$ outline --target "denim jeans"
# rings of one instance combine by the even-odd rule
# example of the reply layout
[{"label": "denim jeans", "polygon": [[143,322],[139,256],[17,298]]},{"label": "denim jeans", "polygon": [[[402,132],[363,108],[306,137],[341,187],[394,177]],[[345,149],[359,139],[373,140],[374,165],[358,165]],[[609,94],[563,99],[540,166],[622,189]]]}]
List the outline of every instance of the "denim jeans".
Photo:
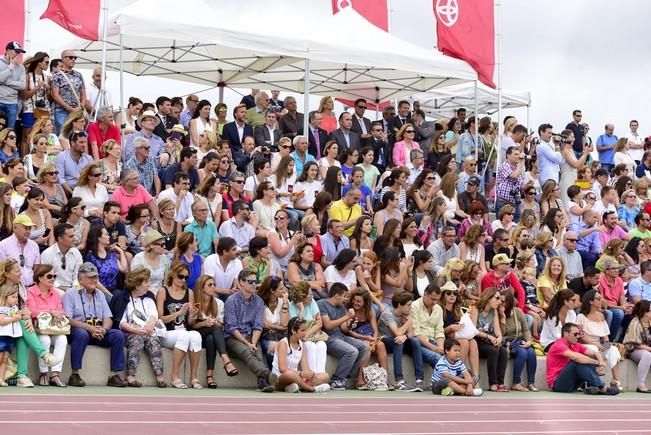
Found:
[{"label": "denim jeans", "polygon": [[61,131],[61,129],[65,121],[69,114],[66,110],[60,107],[56,107],[53,112],[54,122],[55,126],[56,134],[59,135]]},{"label": "denim jeans", "polygon": [[7,119],[7,123],[6,127],[13,129],[15,128],[15,123],[17,116],[18,105],[14,104],[0,103],[0,110],[6,114]]},{"label": "denim jeans", "polygon": [[73,327],[69,338],[71,345],[71,369],[78,370],[82,368],[83,357],[88,344],[100,346],[106,348],[110,348],[110,369],[114,372],[125,370],[124,335],[121,330],[113,329],[108,330],[102,340],[96,340],[85,329]]},{"label": "denim jeans", "polygon": [[535,384],[535,376],[537,364],[536,354],[533,347],[526,348],[518,347],[515,352],[513,368],[513,384],[520,384],[522,371],[526,363],[527,375],[527,380],[528,384]]},{"label": "denim jeans", "polygon": [[336,336],[330,335],[326,343],[327,347],[327,353],[332,355],[339,359],[338,365],[332,377],[332,380],[340,380],[345,381],[348,376],[355,376],[360,365],[368,356],[369,352],[369,345],[368,343],[349,336]]},{"label": "denim jeans", "polygon": [[[438,360],[443,356],[439,353],[435,352],[424,346],[420,344],[423,357],[423,361],[429,365],[434,369]],[[433,345],[437,345],[436,341],[432,339],[427,340]]]},{"label": "denim jeans", "polygon": [[423,380],[424,376],[423,361],[423,355],[421,346],[419,340],[415,337],[408,338],[403,344],[396,344],[394,340],[396,337],[384,337],[382,340],[386,347],[388,352],[393,353],[393,360],[394,376],[396,381],[403,380],[402,357],[404,353],[411,355],[414,363],[415,376],[417,380]]},{"label": "denim jeans", "polygon": [[619,329],[622,325],[624,318],[624,311],[620,309],[614,308],[608,308],[608,311],[612,313],[612,319],[607,322],[610,330],[609,341],[614,342],[617,336]]},{"label": "denim jeans", "polygon": [[605,385],[596,372],[596,365],[580,364],[573,361],[570,361],[559,374],[553,384],[552,390],[556,392],[573,392],[585,382],[590,387],[594,386],[600,388]]}]

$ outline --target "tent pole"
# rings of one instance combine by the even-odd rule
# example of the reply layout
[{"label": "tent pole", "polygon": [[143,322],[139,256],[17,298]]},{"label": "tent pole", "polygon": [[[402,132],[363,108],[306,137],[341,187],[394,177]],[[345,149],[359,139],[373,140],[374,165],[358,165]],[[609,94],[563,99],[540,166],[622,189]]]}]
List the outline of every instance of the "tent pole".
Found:
[{"label": "tent pole", "polygon": [[305,60],[304,77],[304,115],[303,130],[303,134],[307,137],[309,118],[309,104],[310,82],[310,60],[306,56]]},{"label": "tent pole", "polygon": [[496,37],[497,43],[497,74],[498,106],[498,128],[496,156],[496,170],[499,165],[500,159],[500,152],[502,136],[504,132],[504,126],[502,120],[502,74],[501,67],[502,69],[501,36],[501,4],[500,0],[495,0]]},{"label": "tent pole", "polygon": [[527,104],[526,109],[526,124],[528,131],[530,128],[530,106],[531,105]]},{"label": "tent pole", "polygon": [[[124,106],[124,91],[123,58],[123,36],[120,30],[119,39],[119,45],[120,43],[119,52],[119,69],[120,91],[120,114],[121,124],[125,125],[126,113]],[[122,143],[124,143],[124,137],[122,137]],[[123,128],[120,128],[121,132],[123,132]]]},{"label": "tent pole", "polygon": [[108,0],[102,0],[102,37],[102,56],[101,67],[102,71],[100,88],[93,109],[93,121],[97,121],[97,109],[107,103],[106,98],[105,84],[106,68],[106,42],[108,22]]},{"label": "tent pole", "polygon": [[478,174],[479,169],[478,158],[479,138],[478,125],[479,127],[478,108],[478,80],[474,80],[474,105],[475,127],[475,159],[476,163],[475,168],[475,174]]},{"label": "tent pole", "polygon": [[30,23],[31,19],[30,0],[24,0],[24,16],[25,24],[24,29],[23,48],[27,51],[29,51],[31,43],[31,27]]},{"label": "tent pole", "polygon": [[223,103],[224,93],[223,74],[223,70],[219,68],[219,79],[218,86],[219,90],[218,95],[218,101],[219,103]]}]

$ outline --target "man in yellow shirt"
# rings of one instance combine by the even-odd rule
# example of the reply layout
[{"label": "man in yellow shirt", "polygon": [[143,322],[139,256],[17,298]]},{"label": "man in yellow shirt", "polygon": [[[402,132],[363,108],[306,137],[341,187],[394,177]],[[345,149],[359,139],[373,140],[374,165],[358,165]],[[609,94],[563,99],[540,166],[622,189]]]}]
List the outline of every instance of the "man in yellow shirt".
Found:
[{"label": "man in yellow shirt", "polygon": [[359,188],[351,188],[343,198],[331,204],[329,219],[336,219],[342,222],[344,230],[344,234],[349,237],[352,235],[356,223],[358,219],[362,214],[362,209],[359,202],[363,196]]},{"label": "man in yellow shirt", "polygon": [[[436,283],[432,283],[425,288],[422,297],[416,300],[412,303],[411,316],[414,334],[419,341],[421,346],[423,361],[433,367],[443,354],[443,344],[445,337],[443,323],[443,312],[441,307],[438,303],[441,297],[441,290]],[[452,291],[456,291],[456,286],[454,286],[454,290],[446,288],[446,290]],[[446,283],[446,285],[450,284],[455,285],[452,283]]]}]

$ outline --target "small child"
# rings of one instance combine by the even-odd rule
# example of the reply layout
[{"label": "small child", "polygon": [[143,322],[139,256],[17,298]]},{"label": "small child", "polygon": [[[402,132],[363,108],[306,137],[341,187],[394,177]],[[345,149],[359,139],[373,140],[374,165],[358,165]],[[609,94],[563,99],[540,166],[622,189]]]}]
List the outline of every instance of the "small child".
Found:
[{"label": "small child", "polygon": [[5,374],[9,357],[14,345],[16,337],[22,337],[22,329],[19,323],[22,317],[18,307],[18,291],[16,287],[8,285],[4,285],[0,290],[0,387],[7,387],[8,385],[5,381]]},{"label": "small child", "polygon": [[30,189],[29,181],[27,178],[18,176],[12,180],[12,184],[14,191],[12,194],[11,203],[10,203],[16,214],[18,214],[20,209],[24,202],[26,196]]},{"label": "small child", "polygon": [[527,314],[533,318],[532,333],[533,337],[537,340],[539,340],[539,333],[542,323],[541,318],[545,317],[545,312],[539,305],[536,294],[536,269],[528,267],[523,270],[522,278],[520,282],[525,292],[525,305],[529,310]]},{"label": "small child", "polygon": [[431,380],[433,394],[439,394],[443,396],[451,396],[455,394],[460,394],[468,396],[481,396],[483,392],[481,388],[474,388],[473,379],[460,357],[461,353],[461,348],[460,344],[456,339],[446,338],[444,345],[445,356],[439,359],[434,369]]}]

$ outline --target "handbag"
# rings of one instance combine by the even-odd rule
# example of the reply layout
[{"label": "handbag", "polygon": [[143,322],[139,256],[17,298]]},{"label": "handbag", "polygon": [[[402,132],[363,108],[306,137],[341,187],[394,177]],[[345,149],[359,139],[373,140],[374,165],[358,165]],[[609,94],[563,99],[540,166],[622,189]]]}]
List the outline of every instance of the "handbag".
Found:
[{"label": "handbag", "polygon": [[362,371],[364,381],[369,389],[377,391],[388,391],[388,384],[387,386],[388,379],[388,375],[385,369],[379,366],[377,362],[376,364],[369,365],[363,368]]},{"label": "handbag", "polygon": [[459,324],[463,325],[463,328],[455,332],[455,339],[465,339],[469,340],[473,338],[478,334],[478,330],[472,321],[469,312],[465,311],[462,315],[460,319]]},{"label": "handbag", "polygon": [[55,318],[50,312],[41,312],[36,318],[36,333],[43,335],[66,335],[70,334],[70,323],[67,317]]},{"label": "handbag", "polygon": [[44,118],[49,118],[50,116],[50,111],[46,109],[35,107],[33,110],[33,114],[35,119]]},{"label": "handbag", "polygon": [[307,340],[304,341],[317,342],[324,341],[324,342],[328,340],[329,336],[325,331],[320,330],[311,337],[305,339]]},{"label": "handbag", "polygon": [[16,377],[17,373],[17,365],[16,361],[12,358],[11,357],[7,359],[7,364],[5,369],[4,378],[5,381],[13,378]]}]

